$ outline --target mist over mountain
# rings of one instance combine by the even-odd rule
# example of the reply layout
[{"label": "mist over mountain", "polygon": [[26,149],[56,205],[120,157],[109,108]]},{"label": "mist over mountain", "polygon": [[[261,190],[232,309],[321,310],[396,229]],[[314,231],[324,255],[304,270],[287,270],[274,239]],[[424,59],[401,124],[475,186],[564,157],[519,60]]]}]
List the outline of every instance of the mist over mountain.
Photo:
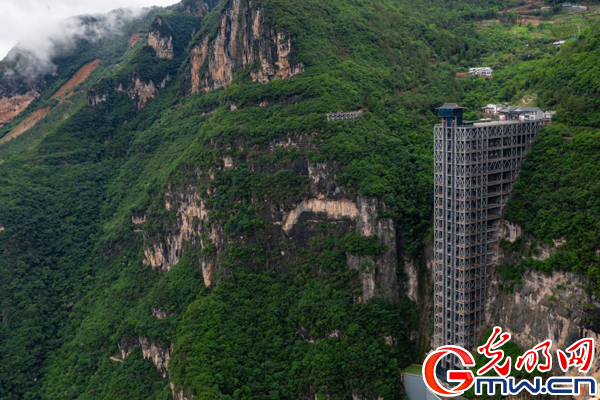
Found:
[{"label": "mist over mountain", "polygon": [[7,79],[13,75],[17,75],[30,81],[38,80],[45,75],[56,73],[57,67],[53,60],[58,55],[74,50],[79,42],[95,42],[107,36],[119,33],[125,24],[142,17],[149,10],[129,8],[114,10],[106,14],[79,16],[59,21],[50,21],[35,28],[22,37],[20,41],[6,56],[3,61],[3,79]]},{"label": "mist over mountain", "polygon": [[48,26],[57,24],[71,17],[79,15],[93,15],[107,13],[112,10],[122,8],[131,8],[138,9],[146,7],[160,6],[165,7],[177,2],[173,0],[157,0],[153,1],[143,0],[106,0],[102,2],[90,2],[83,0],[56,0],[49,2],[42,0],[23,0],[18,2],[6,0],[1,0],[0,7],[3,12],[3,32],[0,38],[0,59],[3,59],[6,55],[23,37],[27,37],[32,31]]},{"label": "mist over mountain", "polygon": [[[594,338],[600,333],[599,151],[598,5],[569,9],[541,1],[479,0],[185,0],[167,8],[121,9],[105,14],[79,16],[30,31],[0,64],[0,399],[276,399],[389,400],[406,398],[401,372],[431,351],[434,324],[434,125],[440,121],[436,109],[448,101],[466,107],[465,119],[479,121],[487,104],[539,107],[555,113],[538,135],[507,201],[494,247],[485,323],[478,335],[485,340],[488,328],[500,324],[513,334],[512,357],[548,338],[563,349],[582,332]],[[468,75],[473,67],[490,67],[494,76]]]}]

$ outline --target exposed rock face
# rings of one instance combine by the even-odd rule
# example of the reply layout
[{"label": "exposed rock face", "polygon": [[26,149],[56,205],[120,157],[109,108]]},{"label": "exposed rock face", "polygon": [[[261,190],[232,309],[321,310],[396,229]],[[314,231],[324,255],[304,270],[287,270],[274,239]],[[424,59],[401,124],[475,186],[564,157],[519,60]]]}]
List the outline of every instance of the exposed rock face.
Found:
[{"label": "exposed rock face", "polygon": [[[208,47],[209,37],[205,36],[202,40],[201,44],[192,48],[190,52],[190,71],[189,76],[191,87],[191,92],[195,93],[199,91],[201,87],[201,80],[200,71],[206,60],[208,52],[209,52]],[[204,88],[205,91],[209,91],[211,89]]]},{"label": "exposed rock face", "polygon": [[531,255],[531,258],[536,261],[544,261],[550,258],[550,256],[554,254],[556,252],[557,248],[551,246],[546,243],[542,243],[535,248]]},{"label": "exposed rock face", "polygon": [[153,81],[148,82],[144,82],[138,77],[132,78],[132,83],[129,87],[124,89],[121,85],[117,88],[117,92],[125,92],[137,105],[139,109],[143,108],[149,100],[154,98],[157,94],[159,90],[164,88],[170,79],[170,75],[167,75],[160,84],[156,85]]},{"label": "exposed rock face", "polygon": [[[117,93],[124,93],[136,103],[139,110],[146,105],[148,101],[154,98],[158,94],[159,90],[164,88],[170,80],[171,78],[168,73],[158,85],[154,81],[144,82],[137,76],[133,76],[130,82],[126,85],[121,84],[115,89]],[[91,89],[87,97],[88,105],[93,106],[97,106],[109,100],[109,90],[99,90]]]},{"label": "exposed rock face", "polygon": [[508,221],[504,221],[501,225],[501,231],[502,231],[501,235],[507,240],[513,243],[523,234],[522,229],[519,225],[513,224]]},{"label": "exposed rock face", "polygon": [[[492,275],[486,308],[486,322],[488,327],[499,326],[511,333],[513,342],[525,350],[529,349],[547,339],[553,340],[552,355],[556,349],[564,349],[583,337],[591,337],[598,340],[600,335],[588,328],[589,324],[586,320],[589,315],[600,313],[600,303],[585,292],[585,286],[589,283],[586,277],[574,272],[555,271],[550,275],[538,271],[530,270],[523,275],[519,284],[512,282],[512,289],[502,290],[508,283],[501,281],[500,277]],[[536,246],[538,252],[531,255],[533,259],[544,260],[551,256],[565,240],[555,240],[554,247],[544,244]],[[502,238],[513,242],[522,235],[522,228],[503,221]],[[509,261],[517,262],[523,255],[515,255],[499,249],[497,264]],[[591,376],[600,379],[600,363],[593,365]],[[562,375],[555,361],[556,372]],[[528,240],[527,245],[532,245]]]},{"label": "exposed rock face", "polygon": [[251,3],[245,3],[240,17],[240,0],[232,0],[228,9],[223,13],[219,29],[215,37],[210,39],[208,35],[201,39],[200,43],[191,49],[188,77],[191,93],[202,91],[207,92],[218,88],[227,87],[231,84],[234,72],[251,64],[256,67],[251,73],[252,79],[256,82],[265,83],[277,78],[289,78],[304,71],[303,64],[295,62],[291,39],[284,34],[268,27],[264,22],[260,9],[253,8]]},{"label": "exposed rock face", "polygon": [[487,306],[487,320],[499,325],[512,332],[514,341],[526,346],[533,346],[540,342],[539,338],[550,339],[560,345],[579,339],[580,327],[576,325],[582,322],[583,315],[579,313],[581,307],[578,301],[587,298],[583,288],[585,282],[577,274],[569,272],[554,272],[551,276],[535,271],[529,271],[524,275],[522,284],[515,285],[514,290],[508,294],[495,289],[500,287],[501,283],[496,276],[491,280],[493,297]]},{"label": "exposed rock face", "polygon": [[173,351],[172,344],[169,348],[165,348],[147,338],[141,337],[137,338],[126,338],[121,340],[118,346],[121,353],[121,358],[123,359],[127,358],[135,346],[140,346],[142,351],[143,357],[146,361],[152,362],[155,366],[160,377],[164,379],[168,378],[168,364]]},{"label": "exposed rock face", "polygon": [[159,374],[163,379],[168,377],[168,365],[172,352],[172,346],[166,349],[154,343],[146,338],[140,338],[140,346],[141,346],[144,359],[152,362],[156,367]]},{"label": "exposed rock face", "polygon": [[[502,281],[500,277],[492,273],[489,284],[486,308],[486,328],[500,326],[512,334],[514,343],[526,350],[547,339],[551,339],[553,343],[552,351],[565,348],[582,337],[590,337],[598,339],[599,334],[587,328],[586,318],[591,314],[600,314],[600,304],[585,292],[584,287],[588,282],[586,278],[573,272],[564,272],[556,271],[551,276],[538,271],[527,271],[521,278],[522,283],[516,284],[509,290],[503,290],[509,283]],[[427,274],[417,269],[413,263],[409,263],[404,265],[407,278],[405,287],[411,299],[416,301],[423,315],[428,313],[423,311],[431,308],[430,295],[425,294],[427,301],[423,302],[423,291],[427,292],[432,283],[423,280]],[[523,228],[507,221],[500,221],[498,241],[493,247],[495,265],[511,262],[515,263],[528,255],[510,253],[498,247],[499,241],[503,239],[513,243],[523,236]],[[565,239],[554,240],[554,247],[545,243],[537,244],[532,250],[531,259],[544,261],[557,251],[558,247],[566,243]],[[425,265],[431,272],[433,257],[433,249],[427,249],[424,256]],[[600,364],[594,366],[592,376],[600,379]],[[532,238],[526,238],[523,245],[528,248],[532,246]],[[413,275],[418,275],[418,282],[415,289]],[[430,326],[422,320],[420,326]],[[592,310],[586,309],[586,305],[591,305]]]},{"label": "exposed rock face", "polygon": [[159,33],[155,32],[149,32],[148,44],[155,49],[158,58],[174,59],[173,40],[172,36],[166,37],[161,37]]},{"label": "exposed rock face", "polygon": [[397,264],[396,239],[395,235],[396,229],[392,219],[378,219],[379,208],[385,209],[385,205],[377,199],[368,199],[358,198],[358,209],[357,230],[364,236],[375,236],[387,246],[388,252],[378,257],[366,256],[362,257],[348,254],[348,263],[351,268],[360,270],[364,265],[369,266],[361,275],[363,288],[361,301],[365,302],[377,296],[388,299],[391,303],[397,303],[399,299],[399,294],[396,270]]},{"label": "exposed rock face", "polygon": [[358,209],[355,203],[346,199],[335,200],[317,199],[310,199],[302,202],[296,206],[293,210],[286,214],[283,224],[284,231],[289,234],[291,230],[296,224],[302,214],[306,212],[317,213],[325,213],[328,219],[339,220],[346,218],[356,220],[358,215]]},{"label": "exposed rock face", "polygon": [[[140,346],[144,360],[151,362],[155,365],[158,375],[163,379],[169,378],[168,365],[173,352],[173,348],[172,343],[168,349],[147,338],[141,337],[137,338],[125,338],[120,341],[118,345],[120,353],[120,358],[112,356],[110,359],[116,362],[121,362],[130,355],[134,347]],[[195,397],[182,390],[176,390],[174,383],[169,381],[174,400],[189,400]]]},{"label": "exposed rock face", "polygon": [[411,332],[412,338],[416,340],[420,355],[420,359],[423,360],[431,349],[432,339],[433,312],[434,308],[432,292],[434,284],[433,279],[433,262],[434,246],[432,241],[423,247],[415,260],[404,260],[404,276],[401,282],[402,291],[408,294],[409,298],[417,304],[418,315],[417,315],[419,323],[415,331]]},{"label": "exposed rock face", "polygon": [[[558,251],[558,248],[566,243],[566,239],[562,238],[557,240],[553,240],[552,245],[547,243],[537,243],[535,247],[532,249],[531,258],[536,261],[544,261],[550,258],[554,254]],[[527,246],[531,246],[531,242],[527,242]]]},{"label": "exposed rock face", "polygon": [[148,45],[154,49],[158,58],[169,59],[173,59],[174,57],[173,36],[169,29],[164,29],[164,22],[161,17],[157,17],[149,32],[148,39]]},{"label": "exposed rock face", "polygon": [[[200,238],[204,224],[208,217],[208,210],[200,194],[194,187],[190,187],[185,193],[168,191],[165,196],[165,206],[167,210],[171,210],[172,204],[176,202],[179,206],[176,211],[177,215],[176,228],[178,232],[168,235],[163,241],[152,243],[152,246],[145,249],[145,264],[164,271],[169,271],[174,265],[178,263],[183,253],[183,245],[185,241],[192,241],[199,240],[203,247],[210,243]],[[213,265],[209,260],[205,260],[205,264],[203,264],[203,273],[205,282],[211,283],[211,277]],[[215,227],[210,235],[211,240],[216,240],[218,235]]]},{"label": "exposed rock face", "polygon": [[409,261],[407,260],[404,265],[404,269],[406,276],[406,280],[405,287],[407,296],[413,301],[417,302],[418,300],[419,282],[418,277],[418,270],[413,261]]},{"label": "exposed rock face", "polygon": [[135,78],[133,87],[132,87],[126,91],[132,100],[137,101],[138,108],[140,109],[146,104],[148,100],[154,98],[156,94],[157,90],[153,82],[146,83],[142,82],[139,77]]},{"label": "exposed rock face", "polygon": [[22,95],[17,94],[11,97],[0,97],[0,127],[1,127],[9,123],[18,115],[34,100],[40,95],[36,92],[30,92]]},{"label": "exposed rock face", "polygon": [[177,391],[174,384],[171,382],[170,384],[171,390],[173,394],[173,400],[189,400],[194,398],[196,397],[192,395],[187,393],[186,391],[182,390]]},{"label": "exposed rock face", "polygon": [[109,97],[108,93],[90,93],[87,97],[88,105],[94,107],[99,105],[104,102],[108,101]]},{"label": "exposed rock face", "polygon": [[[529,237],[524,241],[524,245],[527,249],[531,248],[531,258],[536,261],[545,261],[557,252],[558,248],[566,243],[566,239],[562,238],[553,240],[552,244],[541,242],[536,242],[534,247],[534,237]],[[500,239],[503,239],[513,243],[518,239],[523,237],[523,228],[506,220],[501,220],[499,227],[499,231]],[[496,248],[496,258],[494,264],[498,265],[506,261],[506,257],[511,255],[502,253],[497,247],[498,242],[494,247]],[[524,254],[521,258],[527,258]]]},{"label": "exposed rock face", "polygon": [[[486,314],[488,326],[499,326],[512,333],[514,342],[526,351],[546,339],[551,339],[553,342],[552,353],[557,349],[564,349],[583,337],[593,337],[597,342],[600,337],[597,333],[585,328],[587,315],[584,304],[592,304],[596,309],[600,306],[585,293],[584,287],[587,283],[586,279],[573,272],[555,272],[551,275],[546,275],[537,271],[529,271],[523,276],[521,284],[517,284],[509,294],[500,290],[501,284],[496,276],[492,280]],[[598,363],[593,366],[591,376],[600,379],[600,367]]]},{"label": "exposed rock face", "polygon": [[231,156],[226,156],[224,157],[223,158],[223,164],[226,169],[232,168],[234,166],[233,164],[233,160]]},{"label": "exposed rock face", "polygon": [[378,219],[379,208],[385,209],[385,206],[376,199],[364,199],[359,197],[356,202],[346,199],[335,199],[315,198],[302,201],[286,214],[282,223],[282,229],[291,237],[302,235],[302,231],[295,230],[296,226],[300,221],[303,225],[328,221],[333,223],[337,221],[348,225],[364,236],[377,236],[379,240],[386,244],[388,250],[384,255],[377,257],[347,254],[348,264],[350,268],[361,270],[362,294],[358,301],[365,302],[375,297],[385,298],[392,302],[397,302],[399,298],[398,284],[396,276],[396,248],[395,227],[392,219]]},{"label": "exposed rock face", "polygon": [[141,232],[143,226],[146,222],[146,218],[147,219],[146,215],[142,215],[140,216],[132,216],[132,223],[134,227],[134,231],[137,232]]},{"label": "exposed rock face", "polygon": [[[351,232],[376,237],[389,248],[385,253],[376,257],[346,254],[347,268],[359,269],[363,293],[356,301],[367,301],[374,298],[383,298],[396,303],[399,299],[400,291],[397,276],[397,250],[396,227],[391,219],[379,217],[380,212],[386,212],[386,205],[379,199],[362,197],[343,188],[336,182],[334,168],[324,163],[316,163],[302,156],[284,161],[286,165],[264,165],[256,155],[271,156],[286,150],[295,154],[300,150],[315,149],[316,135],[291,134],[266,143],[250,144],[238,137],[225,149],[215,149],[211,143],[205,145],[214,152],[213,165],[206,169],[190,171],[186,183],[173,184],[166,189],[164,196],[164,207],[172,216],[162,222],[168,228],[160,237],[145,233],[145,263],[150,267],[167,272],[174,267],[189,249],[201,254],[194,261],[202,274],[205,286],[212,287],[218,279],[229,279],[227,263],[220,263],[230,246],[244,242],[267,248],[283,257],[272,263],[248,266],[254,268],[268,268],[271,272],[297,263],[300,248],[304,249],[308,240],[326,229],[326,235],[333,234],[343,237]],[[280,198],[273,196],[262,197],[251,192],[244,201],[250,201],[258,218],[265,222],[259,234],[246,236],[239,231],[224,230],[220,220],[214,220],[213,201],[223,186],[222,178],[243,167],[250,172],[273,174],[282,169],[293,171],[303,178],[303,189],[290,201],[286,195]],[[164,214],[149,211],[147,215],[141,212],[132,216],[132,225],[143,230],[145,221],[153,223],[156,218],[164,218]],[[172,384],[174,399],[190,399],[194,397],[185,388]],[[298,334],[307,341],[317,343],[320,338],[314,338],[300,328]],[[382,338],[390,346],[397,345],[397,339],[390,336]],[[333,328],[324,338],[340,337],[340,333]],[[429,293],[425,287],[416,294],[417,300]],[[154,309],[154,315],[160,319],[165,314]]]},{"label": "exposed rock face", "polygon": [[361,276],[363,288],[363,294],[359,301],[365,302],[377,295],[388,299],[393,302],[398,301],[398,291],[396,275],[396,247],[394,222],[390,219],[378,220],[379,204],[378,200],[358,198],[356,203],[347,199],[316,199],[304,200],[286,214],[282,226],[283,230],[289,235],[294,235],[293,229],[304,214],[310,216],[302,220],[302,223],[328,221],[350,221],[356,225],[356,230],[364,236],[371,236],[375,235],[388,246],[389,251],[380,257],[347,255],[349,266],[354,269],[363,270]]},{"label": "exposed rock face", "polygon": [[213,284],[213,278],[215,270],[215,263],[214,259],[209,259],[206,257],[202,257],[200,261],[201,272],[202,272],[204,282],[206,287],[211,287]]},{"label": "exposed rock face", "polygon": [[[290,209],[284,216],[281,225],[284,232],[292,238],[303,236],[307,225],[314,223],[325,222],[346,224],[346,231],[359,233],[363,236],[375,236],[387,246],[388,252],[378,257],[347,254],[348,266],[361,271],[362,291],[362,296],[356,300],[365,302],[375,297],[385,298],[394,303],[399,301],[399,294],[397,278],[397,264],[396,229],[392,219],[379,219],[378,215],[380,210],[385,211],[385,204],[377,199],[366,199],[359,197],[354,201],[343,197],[343,190],[332,181],[326,165],[308,163],[308,170],[311,183],[311,191],[317,197],[302,201]],[[327,187],[331,190],[321,190]]]},{"label": "exposed rock face", "polygon": [[[336,183],[335,178],[326,164],[312,162],[308,160],[297,160],[289,168],[308,178],[306,196],[292,204],[274,202],[268,199],[251,199],[256,210],[261,210],[259,217],[268,224],[261,240],[269,240],[268,248],[279,249],[286,257],[282,262],[295,263],[294,250],[306,246],[308,240],[316,235],[319,224],[328,224],[337,234],[344,235],[355,232],[365,236],[375,236],[388,247],[388,251],[376,257],[347,255],[348,267],[361,271],[363,294],[357,301],[367,301],[375,297],[385,298],[392,302],[399,301],[399,286],[397,278],[397,260],[396,227],[391,219],[379,219],[379,212],[387,210],[384,203],[376,199],[366,199],[356,195],[350,196]],[[216,278],[219,274],[219,256],[233,244],[239,242],[241,237],[224,232],[221,223],[209,221],[210,210],[207,205],[218,188],[210,188],[216,172],[222,173],[237,168],[238,162],[227,153],[216,156],[214,169],[209,172],[197,171],[199,182],[183,187],[169,187],[165,194],[165,209],[176,215],[169,233],[158,239],[145,234],[145,264],[159,270],[168,271],[177,264],[183,255],[185,243],[203,250],[197,262],[207,287],[213,286]],[[313,135],[291,135],[252,149],[252,153],[271,153],[285,149],[290,151],[310,147]],[[131,220],[136,228],[143,229],[140,223],[143,219],[139,214]],[[261,167],[250,162],[247,166],[251,171]],[[240,150],[246,145],[240,140],[234,145]]]}]

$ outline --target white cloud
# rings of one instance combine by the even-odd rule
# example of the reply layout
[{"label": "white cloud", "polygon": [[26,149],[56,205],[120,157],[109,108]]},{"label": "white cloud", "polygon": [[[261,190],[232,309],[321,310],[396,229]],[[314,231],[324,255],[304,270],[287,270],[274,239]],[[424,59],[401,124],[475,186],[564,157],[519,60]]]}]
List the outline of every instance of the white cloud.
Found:
[{"label": "white cloud", "polygon": [[138,9],[155,5],[166,6],[178,2],[178,0],[103,0],[99,1],[79,0],[0,0],[0,11],[2,22],[0,29],[0,59],[3,59],[10,49],[18,43],[40,43],[49,37],[48,33],[54,34],[59,30],[67,29],[64,22],[68,17],[85,14],[105,13],[113,9],[130,7]]}]

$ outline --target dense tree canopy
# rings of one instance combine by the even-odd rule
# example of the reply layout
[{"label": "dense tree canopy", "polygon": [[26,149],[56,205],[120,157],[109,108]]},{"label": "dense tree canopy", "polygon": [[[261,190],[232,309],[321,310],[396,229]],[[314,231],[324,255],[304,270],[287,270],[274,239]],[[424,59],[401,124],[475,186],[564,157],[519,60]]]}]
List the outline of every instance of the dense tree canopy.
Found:
[{"label": "dense tree canopy", "polygon": [[[542,268],[558,262],[589,274],[597,282],[598,213],[598,90],[596,28],[560,52],[550,45],[560,27],[522,27],[483,23],[498,18],[500,9],[515,3],[502,1],[390,0],[258,0],[271,27],[289,33],[306,71],[295,78],[260,84],[251,81],[249,69],[237,71],[231,87],[190,96],[185,84],[190,47],[215,30],[227,0],[202,19],[182,12],[189,2],[163,13],[160,28],[174,36],[175,59],[156,59],[154,50],[142,41],[130,48],[129,34],[148,30],[158,11],[127,28],[124,34],[82,46],[56,60],[60,72],[30,108],[0,131],[3,137],[37,107],[52,106],[54,112],[37,127],[0,148],[0,293],[0,399],[171,399],[170,382],[201,399],[242,399],[351,398],[353,393],[368,398],[398,399],[404,397],[398,371],[423,356],[413,334],[420,330],[415,305],[401,288],[397,305],[380,298],[361,304],[360,271],[347,268],[348,256],[379,257],[389,249],[377,237],[343,233],[333,224],[321,224],[304,247],[287,256],[268,239],[273,224],[265,220],[254,199],[268,198],[283,205],[302,201],[310,182],[294,168],[299,159],[327,165],[347,193],[381,199],[396,227],[399,265],[419,258],[431,228],[433,181],[432,134],[436,107],[449,100],[460,101],[474,110],[490,101],[518,102],[521,96],[535,92],[540,104],[558,109],[557,124],[543,131],[506,214],[542,241],[567,236],[571,245]],[[143,264],[145,246],[171,232],[174,213],[165,207],[166,190],[190,186],[211,194],[207,225],[219,227],[232,242],[219,260],[219,281],[207,289],[197,260],[215,255],[215,246],[185,243],[183,255],[168,273]],[[60,103],[50,97],[82,64],[99,57],[104,61],[83,88],[94,93],[109,93],[108,101],[91,108],[82,93]],[[135,346],[131,355],[120,361],[122,339],[144,337],[164,349],[172,349],[167,380],[163,379]],[[140,110],[120,88],[136,77],[152,81],[169,74],[171,80]],[[317,136],[313,147],[263,152],[253,151],[289,134]],[[493,80],[472,77],[457,81],[455,73],[484,63],[498,69]],[[324,113],[364,109],[364,115],[356,121],[327,123]],[[143,234],[134,231],[131,217],[148,214]],[[218,169],[218,163],[226,155],[236,160],[236,169]],[[199,183],[199,176],[210,176],[212,181]]]}]

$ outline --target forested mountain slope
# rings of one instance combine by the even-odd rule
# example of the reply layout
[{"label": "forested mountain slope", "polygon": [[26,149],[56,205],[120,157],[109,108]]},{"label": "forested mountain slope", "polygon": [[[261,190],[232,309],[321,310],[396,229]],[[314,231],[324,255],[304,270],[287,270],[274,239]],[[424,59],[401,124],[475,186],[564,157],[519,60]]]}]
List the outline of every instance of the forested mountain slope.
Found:
[{"label": "forested mountain slope", "polygon": [[[544,127],[524,167],[519,181],[505,213],[506,218],[522,227],[525,235],[532,235],[536,240],[554,247],[553,240],[564,243],[553,256],[546,260],[528,261],[522,264],[520,268],[531,267],[548,271],[560,269],[580,271],[592,278],[591,292],[598,283],[598,235],[600,210],[598,204],[599,161],[598,136],[600,126],[599,77],[598,72],[600,25],[596,23],[578,38],[568,42],[563,49],[555,54],[548,54],[536,60],[522,62],[501,71],[490,81],[477,81],[470,89],[469,97],[476,98],[485,95],[491,100],[517,103],[528,97],[535,97],[537,103],[544,108],[558,110],[551,126]],[[522,248],[526,253],[532,249]]]},{"label": "forested mountain slope", "polygon": [[[494,102],[517,104],[532,98],[546,110],[556,109],[552,124],[543,128],[525,164],[505,211],[506,224],[501,230],[502,239],[498,253],[498,267],[492,281],[488,312],[489,326],[500,325],[514,333],[514,341],[524,349],[550,338],[559,349],[583,336],[599,339],[598,317],[600,313],[599,290],[600,244],[598,240],[600,216],[598,197],[600,193],[600,130],[599,77],[598,73],[600,25],[595,22],[578,37],[570,40],[558,51],[533,60],[524,60],[498,72],[491,81],[480,80],[469,83],[468,102],[484,97]],[[600,370],[593,368],[590,375],[599,378]]]},{"label": "forested mountain slope", "polygon": [[594,290],[595,298],[600,296],[597,286],[600,281],[598,270],[600,260],[598,256],[600,225],[600,170],[600,149],[598,145],[600,137],[600,76],[598,72],[600,25],[596,25],[553,59],[539,61],[522,74],[539,93],[545,104],[558,110],[555,124],[544,131],[524,171],[521,183],[516,189],[514,199],[507,210],[507,217],[523,226],[526,232],[531,233],[540,240],[549,242],[553,239],[561,239],[566,243],[555,256],[536,267],[547,269],[571,269],[588,275],[592,281],[590,291]]},{"label": "forested mountain slope", "polygon": [[[0,399],[171,399],[394,399],[404,397],[398,371],[424,355],[431,327],[427,309],[429,294],[426,283],[418,293],[404,266],[412,265],[428,283],[425,267],[432,208],[432,125],[436,121],[435,108],[450,99],[476,102],[468,94],[498,83],[455,79],[456,72],[512,51],[550,63],[557,55],[548,48],[549,39],[505,35],[501,28],[481,29],[480,21],[497,17],[501,1],[309,0],[188,0],[167,10],[155,9],[123,26],[120,34],[82,44],[56,60],[57,74],[45,78],[44,85],[1,92],[4,97],[36,91],[36,99],[0,130],[0,137],[9,137],[20,123],[41,108],[51,111],[32,128],[0,145]],[[88,78],[61,97],[52,97],[84,64],[102,60]],[[325,113],[360,110],[364,112],[356,121],[328,122]],[[520,68],[521,60],[506,59],[506,67]]]}]

